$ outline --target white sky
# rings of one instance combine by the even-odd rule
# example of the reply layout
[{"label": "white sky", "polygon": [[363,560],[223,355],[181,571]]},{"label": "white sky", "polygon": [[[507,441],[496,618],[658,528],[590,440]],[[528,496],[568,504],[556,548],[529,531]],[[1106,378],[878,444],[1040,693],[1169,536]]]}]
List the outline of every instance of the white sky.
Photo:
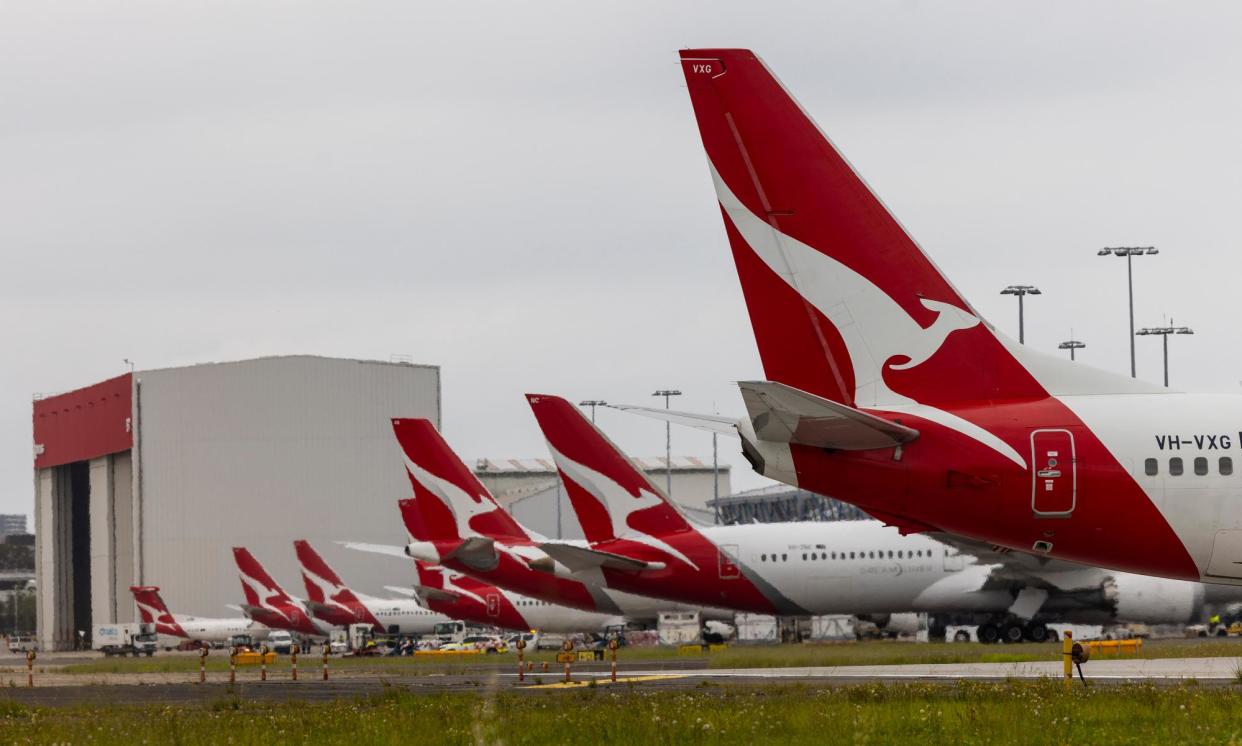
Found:
[{"label": "white sky", "polygon": [[[1183,388],[1240,391],[1242,351],[1235,343],[1236,217],[1242,207],[1242,7],[1235,3],[1069,2],[557,3],[251,2],[0,2],[0,513],[31,510],[30,394],[74,388],[123,372],[126,356],[145,368],[273,354],[306,353],[386,359],[394,352],[443,366],[445,434],[466,458],[546,455],[523,391],[642,404],[657,387],[682,388],[681,409],[742,412],[732,381],[762,376],[675,55],[685,46],[748,46],[761,53],[921,244],[983,314],[1016,336],[1016,303],[997,294],[1008,283],[1036,284],[1046,293],[1028,303],[1028,343],[1048,350],[1073,333],[1089,345],[1080,360],[1127,372],[1124,263],[1094,255],[1102,245],[1155,244],[1164,253],[1135,263],[1139,326],[1173,317],[1198,335],[1173,339],[1172,380]],[[599,423],[636,456],[663,453],[663,424],[603,411]],[[1159,341],[1139,338],[1139,373],[1159,380]],[[710,456],[708,437],[675,429],[674,451]],[[725,448],[738,487],[759,484],[740,458]]]}]

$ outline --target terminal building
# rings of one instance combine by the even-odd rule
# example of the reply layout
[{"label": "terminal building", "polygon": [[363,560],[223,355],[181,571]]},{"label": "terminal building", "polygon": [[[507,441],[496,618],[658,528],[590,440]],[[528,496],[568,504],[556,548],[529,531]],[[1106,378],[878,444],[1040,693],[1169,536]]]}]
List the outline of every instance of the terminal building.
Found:
[{"label": "terminal building", "polygon": [[812,521],[871,520],[869,516],[858,507],[814,492],[783,484],[774,484],[767,486],[735,493],[709,502],[708,509],[719,516],[721,524],[740,524]]},{"label": "terminal building", "polygon": [[338,539],[392,544],[404,540],[395,503],[411,491],[390,425],[392,417],[423,417],[440,425],[440,373],[436,366],[303,356],[290,356],[132,372],[70,392],[35,400],[33,411],[38,636],[42,650],[66,649],[93,624],[134,621],[135,609],[127,587],[134,584],[158,585],[172,610],[202,616],[234,616],[242,594],[230,547],[246,545],[291,594],[302,591],[292,540],[311,539],[340,572],[366,592],[381,593],[372,557],[331,546]]}]

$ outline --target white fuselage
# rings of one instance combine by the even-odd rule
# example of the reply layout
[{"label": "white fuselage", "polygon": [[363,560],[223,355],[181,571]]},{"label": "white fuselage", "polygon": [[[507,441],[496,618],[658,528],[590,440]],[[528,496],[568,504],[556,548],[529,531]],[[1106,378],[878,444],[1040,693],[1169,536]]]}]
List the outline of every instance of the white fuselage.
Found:
[{"label": "white fuselage", "polygon": [[186,634],[185,639],[215,643],[226,643],[235,635],[248,634],[256,640],[266,639],[270,631],[268,627],[245,617],[229,618],[203,618],[174,614],[173,618]]}]

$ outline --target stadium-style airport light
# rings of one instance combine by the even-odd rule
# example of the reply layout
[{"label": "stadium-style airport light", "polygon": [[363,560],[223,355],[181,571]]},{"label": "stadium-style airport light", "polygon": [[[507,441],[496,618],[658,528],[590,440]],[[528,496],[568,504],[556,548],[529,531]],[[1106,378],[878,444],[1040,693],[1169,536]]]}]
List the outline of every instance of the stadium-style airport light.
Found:
[{"label": "stadium-style airport light", "polygon": [[590,399],[579,402],[579,406],[584,407],[589,406],[591,410],[591,421],[594,425],[595,422],[596,406],[607,406],[606,400]]},{"label": "stadium-style airport light", "polygon": [[[666,496],[670,499],[672,498],[671,483],[671,422],[666,420]],[[666,410],[670,409],[670,398],[674,396],[679,396],[683,394],[680,390],[668,389],[662,389],[654,392],[651,396],[662,396],[665,398]]]},{"label": "stadium-style airport light", "polygon": [[1074,340],[1071,339],[1060,343],[1057,349],[1069,349],[1071,360],[1075,360],[1075,351],[1086,347],[1086,344],[1080,341]]},{"label": "stadium-style airport light", "polygon": [[1028,285],[1010,285],[1001,291],[1001,295],[1014,295],[1018,297],[1019,317],[1019,342],[1024,344],[1024,297],[1027,295],[1040,295],[1041,291],[1034,286]]},{"label": "stadium-style airport light", "polygon": [[1134,306],[1132,264],[1132,257],[1137,256],[1158,254],[1159,250],[1153,247],[1106,247],[1098,251],[1096,255],[1103,256],[1113,255],[1127,258],[1127,279],[1128,283],[1130,348],[1131,376],[1136,377],[1135,349]]},{"label": "stadium-style airport light", "polygon": [[1176,327],[1172,325],[1172,319],[1170,318],[1169,325],[1161,327],[1144,328],[1137,331],[1136,335],[1148,336],[1151,335],[1158,335],[1162,337],[1163,349],[1164,385],[1167,388],[1169,384],[1168,367],[1168,337],[1173,334],[1184,335],[1190,335],[1194,333],[1189,327]]}]

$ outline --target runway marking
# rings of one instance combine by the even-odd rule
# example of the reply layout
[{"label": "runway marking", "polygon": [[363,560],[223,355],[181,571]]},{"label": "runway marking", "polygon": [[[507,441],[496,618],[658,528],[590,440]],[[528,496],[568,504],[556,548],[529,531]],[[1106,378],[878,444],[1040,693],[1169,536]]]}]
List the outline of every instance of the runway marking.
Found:
[{"label": "runway marking", "polygon": [[614,682],[606,676],[601,678],[586,680],[576,680],[569,682],[561,682],[550,684],[533,685],[527,688],[535,689],[560,688],[572,688],[588,686],[593,683],[597,686],[640,682],[689,678],[686,674],[662,674],[658,675],[652,675],[620,677]]}]

